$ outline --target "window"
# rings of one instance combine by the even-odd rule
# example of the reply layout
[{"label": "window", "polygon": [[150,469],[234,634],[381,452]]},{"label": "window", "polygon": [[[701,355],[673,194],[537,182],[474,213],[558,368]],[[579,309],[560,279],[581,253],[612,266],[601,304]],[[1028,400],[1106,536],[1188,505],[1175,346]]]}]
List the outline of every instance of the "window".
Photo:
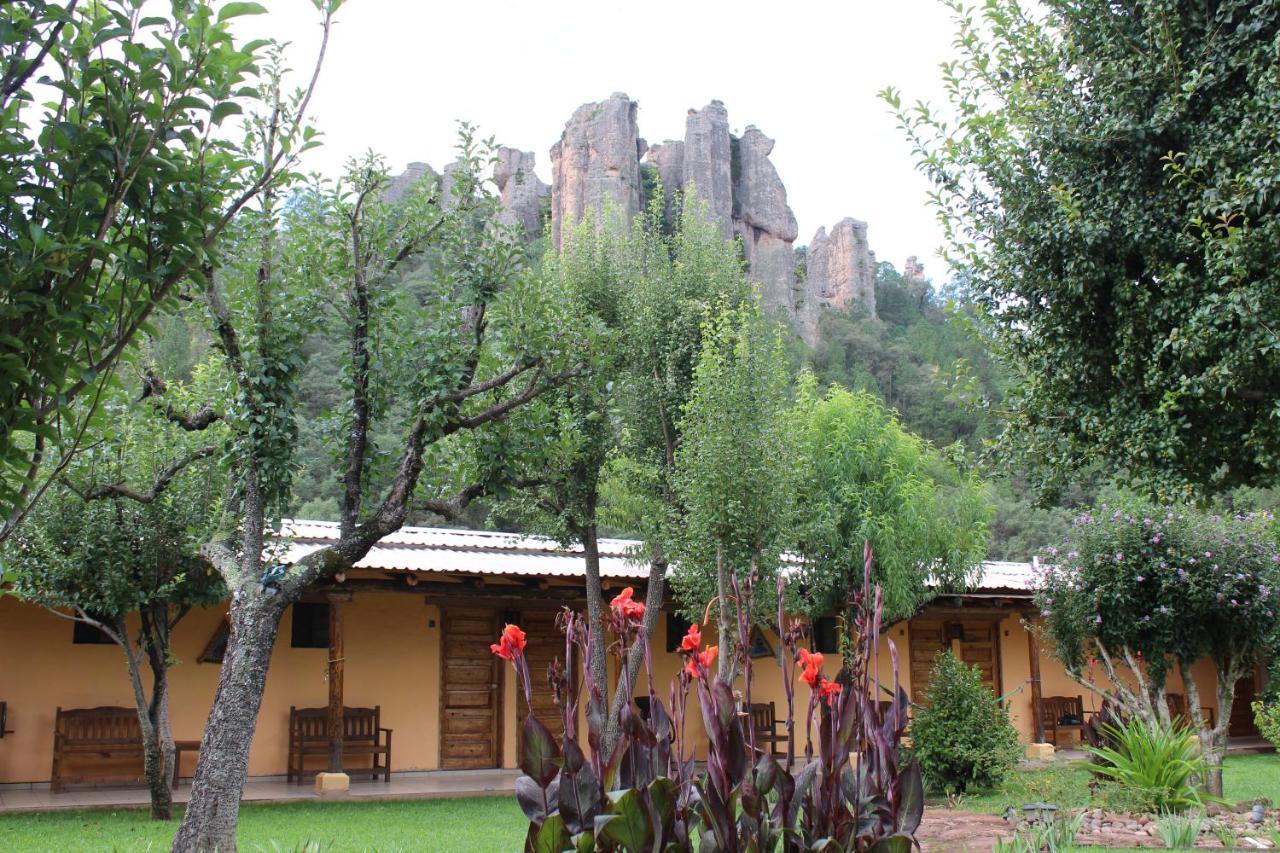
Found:
[{"label": "window", "polygon": [[828,616],[816,619],[812,624],[813,641],[814,651],[824,654],[831,654],[839,652],[838,635],[838,621],[836,617]]},{"label": "window", "polygon": [[292,621],[291,644],[293,648],[329,648],[329,605],[325,603],[314,603],[300,602],[292,605]]},{"label": "window", "polygon": [[220,623],[203,650],[197,659],[201,663],[214,663],[219,664],[223,662],[229,638],[229,623],[225,618]]},{"label": "window", "polygon": [[[114,640],[107,634],[95,626],[78,620],[73,622],[73,644],[94,645],[109,645],[114,644]],[[101,622],[106,620],[97,614],[89,613],[89,616]]]},{"label": "window", "polygon": [[680,649],[681,642],[692,623],[676,613],[666,612],[666,652],[673,653]]}]

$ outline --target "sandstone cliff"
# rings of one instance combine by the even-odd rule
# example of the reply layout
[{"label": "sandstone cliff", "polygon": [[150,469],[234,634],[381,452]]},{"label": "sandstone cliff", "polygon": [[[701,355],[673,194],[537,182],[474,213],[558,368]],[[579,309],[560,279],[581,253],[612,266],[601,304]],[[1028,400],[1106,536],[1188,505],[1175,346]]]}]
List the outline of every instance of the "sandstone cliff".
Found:
[{"label": "sandstone cliff", "polygon": [[[719,226],[726,238],[740,238],[750,278],[758,285],[765,306],[789,317],[797,333],[812,345],[819,341],[822,312],[860,305],[876,317],[875,286],[876,260],[868,245],[866,223],[849,218],[817,231],[801,263],[795,245],[799,230],[783,182],[770,158],[776,142],[752,125],[738,138],[731,135],[728,111],[718,99],[686,114],[684,140],[667,140],[649,149],[638,133],[638,104],[623,93],[615,93],[603,101],[580,106],[566,124],[560,140],[550,149],[553,181],[549,188],[534,174],[535,154],[512,148],[499,148],[494,178],[502,199],[503,221],[519,226],[529,241],[542,234],[544,201],[550,195],[552,240],[558,248],[565,228],[571,228],[589,213],[600,218],[608,208],[628,223],[643,208],[645,188],[641,160],[662,179],[664,215],[674,225],[682,195]],[[455,165],[447,166],[439,176],[424,163],[414,163],[391,183],[386,195],[399,198],[413,182],[428,176],[441,183],[442,204],[448,207]],[[913,256],[903,270],[907,280],[925,282],[923,268]]]},{"label": "sandstone cliff", "polygon": [[800,334],[811,344],[816,344],[819,335],[821,313],[825,309],[846,309],[855,303],[863,305],[871,316],[876,315],[875,292],[875,259],[868,246],[866,223],[846,217],[833,227],[829,234],[825,228],[819,228],[807,248],[804,302],[797,313]]},{"label": "sandstone cliff", "polygon": [[589,210],[599,218],[611,204],[626,223],[641,209],[640,158],[645,150],[638,134],[637,117],[638,104],[623,93],[615,93],[603,102],[582,105],[576,110],[559,140],[551,149],[552,181],[552,236],[555,246],[560,247],[563,229],[578,223]]},{"label": "sandstone cliff", "polygon": [[494,180],[499,190],[502,213],[500,218],[503,223],[520,227],[526,239],[532,241],[542,235],[542,203],[551,190],[535,173],[535,153],[508,147],[498,149],[494,175]]},{"label": "sandstone cliff", "polygon": [[686,133],[683,146],[682,188],[689,192],[699,205],[704,205],[708,218],[720,225],[724,238],[731,237],[734,200],[734,188],[732,180],[732,148],[727,111],[722,102],[714,100],[701,110],[689,110],[686,120]]}]

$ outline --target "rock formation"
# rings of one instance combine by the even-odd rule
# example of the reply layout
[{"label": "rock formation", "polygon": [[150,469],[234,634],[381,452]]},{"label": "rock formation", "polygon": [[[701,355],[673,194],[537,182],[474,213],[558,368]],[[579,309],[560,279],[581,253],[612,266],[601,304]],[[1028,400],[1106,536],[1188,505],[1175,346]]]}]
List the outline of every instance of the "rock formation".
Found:
[{"label": "rock formation", "polygon": [[502,146],[497,153],[497,161],[494,171],[494,180],[500,192],[501,213],[500,220],[505,224],[517,225],[522,229],[526,239],[532,241],[541,235],[543,226],[542,217],[542,201],[550,191],[547,185],[539,179],[534,170],[535,164],[535,153]]},{"label": "rock formation", "polygon": [[876,316],[875,291],[875,259],[868,246],[866,223],[846,217],[834,225],[829,234],[824,227],[818,229],[807,249],[804,299],[797,316],[800,334],[811,344],[818,342],[821,311],[828,308],[845,309],[856,303],[863,305],[871,316]]},{"label": "rock formation", "polygon": [[698,203],[705,206],[708,217],[720,225],[723,236],[727,239],[732,236],[732,220],[734,201],[734,189],[732,175],[732,144],[729,129],[728,114],[722,102],[714,100],[701,110],[689,109],[686,120],[686,132],[683,147],[682,187],[691,189]]},{"label": "rock formation", "polygon": [[402,200],[408,191],[416,184],[425,178],[435,182],[439,182],[439,175],[425,162],[411,162],[402,173],[392,178],[383,193],[383,198],[387,203],[394,204]]},{"label": "rock formation", "polygon": [[614,93],[606,101],[583,105],[577,109],[566,126],[561,138],[551,149],[552,173],[552,235],[555,246],[560,247],[563,230],[576,224],[589,211],[600,217],[610,202],[616,207],[618,215],[628,222],[641,208],[641,186],[639,161],[645,150],[638,134],[637,119],[638,104],[623,93]]},{"label": "rock formation", "polygon": [[909,256],[905,262],[903,270],[903,277],[909,281],[924,281],[925,277],[923,264],[919,262],[917,256]]},{"label": "rock formation", "polygon": [[733,207],[733,229],[741,236],[751,278],[759,284],[764,304],[795,314],[798,305],[795,280],[796,259],[793,245],[798,233],[797,222],[787,202],[787,191],[769,157],[775,142],[753,126],[749,126],[736,144],[737,175],[734,184]]},{"label": "rock formation", "polygon": [[[751,125],[739,139],[731,136],[727,110],[718,99],[687,113],[684,140],[668,140],[650,149],[638,134],[637,103],[621,92],[600,102],[581,105],[566,124],[560,140],[551,148],[552,183],[549,189],[534,173],[535,155],[512,148],[500,148],[493,178],[501,194],[504,221],[518,225],[530,241],[541,235],[543,200],[550,194],[552,241],[560,248],[564,232],[589,214],[600,218],[608,208],[627,223],[642,209],[646,190],[642,169],[656,171],[663,186],[664,216],[674,226],[677,193],[688,192],[727,237],[740,237],[750,277],[758,286],[765,306],[789,316],[799,334],[812,345],[818,341],[822,311],[860,305],[875,317],[875,258],[868,248],[866,224],[846,217],[830,229],[818,229],[800,269],[795,246],[799,226],[787,200],[787,192],[770,157],[776,142]],[[399,197],[413,182],[434,171],[417,162],[393,181],[387,195]],[[439,177],[443,205],[449,206],[456,165],[450,165]],[[925,282],[922,265],[914,257],[907,260],[904,273],[908,280]]]},{"label": "rock formation", "polygon": [[684,156],[685,145],[683,141],[675,140],[668,140],[649,148],[645,159],[656,169],[662,184],[664,196],[664,217],[668,223],[674,223],[677,216],[675,201],[676,195],[681,192],[684,186]]}]

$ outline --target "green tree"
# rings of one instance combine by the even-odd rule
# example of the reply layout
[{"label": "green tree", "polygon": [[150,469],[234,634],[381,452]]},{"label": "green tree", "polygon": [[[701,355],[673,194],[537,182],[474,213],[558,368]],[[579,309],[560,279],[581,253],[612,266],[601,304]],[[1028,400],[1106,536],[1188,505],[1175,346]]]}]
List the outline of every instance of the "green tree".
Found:
[{"label": "green tree", "polygon": [[[213,244],[240,210],[287,172],[312,135],[302,123],[310,88],[274,116],[273,129],[278,141],[269,158],[247,159],[225,120],[261,105],[279,52],[264,42],[237,44],[230,30],[234,17],[266,11],[256,3],[174,2],[159,17],[134,0],[56,3],[32,0],[0,5],[0,278],[0,489],[0,541],[7,537],[84,444],[120,358],[157,310],[170,306],[193,274],[212,261]],[[331,14],[342,0],[316,0],[327,40]]]},{"label": "green tree", "polygon": [[885,92],[935,188],[933,199],[946,225],[952,263],[968,273],[970,285],[1020,383],[1009,401],[1005,448],[1053,481],[1063,473],[1098,463],[1164,493],[1220,492],[1239,485],[1272,485],[1280,466],[1280,391],[1273,379],[1280,368],[1280,347],[1272,321],[1280,312],[1280,276],[1272,259],[1280,234],[1277,200],[1280,177],[1280,60],[1273,46],[1280,31],[1280,8],[1243,0],[1207,4],[1185,0],[1127,0],[1107,4],[1054,0],[1030,8],[1017,0],[997,0],[976,8],[955,0],[959,55],[943,72],[952,109],[939,113],[926,104],[904,107],[896,91]]},{"label": "green tree", "polygon": [[[626,233],[612,227],[598,227],[590,215],[566,234],[562,252],[548,251],[543,260],[543,276],[575,314],[580,325],[597,325],[595,344],[579,375],[526,406],[508,422],[522,435],[536,437],[538,445],[516,456],[528,464],[516,479],[524,486],[497,507],[499,513],[509,514],[520,526],[568,543],[578,542],[583,548],[585,594],[591,642],[589,701],[605,702],[609,687],[605,625],[606,608],[600,569],[600,533],[601,477],[611,455],[617,451],[624,426],[619,415],[616,390],[622,378],[622,349],[626,344],[619,297],[631,284],[637,240],[645,239],[636,231]],[[604,728],[604,751],[610,750],[618,734],[618,719],[610,714]],[[617,691],[625,685],[620,678]]]},{"label": "green tree", "polygon": [[795,453],[786,415],[790,400],[790,376],[782,331],[766,322],[756,302],[743,302],[734,307],[716,306],[705,321],[691,390],[680,420],[682,440],[675,453],[675,491],[683,511],[680,536],[675,537],[673,586],[680,601],[697,617],[713,602],[718,609],[720,675],[731,684],[744,661],[738,638],[740,612],[755,603],[754,612],[744,613],[749,620],[774,621],[777,613],[776,580],[782,553],[791,542],[795,486]]},{"label": "green tree", "polygon": [[[267,671],[281,615],[306,589],[351,567],[380,539],[403,526],[413,505],[454,518],[472,501],[502,485],[515,464],[504,432],[490,426],[577,374],[589,340],[540,276],[524,274],[524,250],[512,229],[499,225],[497,199],[481,174],[491,163],[493,143],[477,143],[465,125],[450,199],[443,203],[433,185],[422,181],[401,203],[386,200],[387,175],[376,157],[354,163],[339,184],[306,186],[281,210],[269,191],[252,217],[240,216],[236,237],[204,289],[212,327],[234,383],[235,401],[227,413],[232,471],[225,526],[203,549],[233,594],[229,617],[236,642],[229,647],[204,735],[188,808],[173,846],[178,851],[234,850],[236,819]],[[338,383],[344,395],[335,423],[341,436],[335,450],[342,474],[339,540],[286,567],[272,567],[266,547],[271,525],[290,502],[302,344],[316,323],[342,330],[347,342]],[[416,293],[401,286],[407,268],[426,265]],[[389,427],[400,439],[395,447],[377,447],[376,437]],[[277,142],[265,132],[258,145],[267,159]]]},{"label": "green tree", "polygon": [[796,501],[801,508],[796,535],[796,550],[803,560],[798,576],[804,610],[818,615],[843,606],[862,585],[861,558],[868,541],[876,554],[874,581],[883,587],[885,619],[908,618],[939,589],[961,588],[976,577],[984,555],[990,506],[982,483],[962,464],[910,433],[872,395],[833,388],[819,397],[812,377],[803,377],[790,428],[798,443],[799,488]]},{"label": "green tree", "polygon": [[[1070,676],[1094,691],[1113,694],[1126,709],[1148,722],[1171,723],[1163,691],[1168,672],[1176,668],[1181,674],[1191,721],[1200,735],[1210,773],[1209,792],[1222,795],[1222,766],[1236,683],[1251,672],[1273,643],[1280,628],[1276,592],[1280,587],[1280,557],[1269,517],[1252,515],[1224,517],[1185,507],[1163,507],[1137,502],[1118,507],[1104,505],[1079,517],[1067,541],[1043,554],[1044,569],[1035,598],[1044,618],[1043,629]],[[1206,656],[1216,667],[1217,718],[1214,728],[1207,727],[1190,667]],[[1111,689],[1095,680],[1090,664],[1095,657]]]},{"label": "green tree", "polygon": [[948,794],[979,788],[997,788],[1016,766],[1022,752],[1017,733],[1010,721],[1008,710],[984,683],[979,670],[960,661],[948,650],[943,650],[935,658],[928,688],[911,720],[912,744],[910,752],[920,763],[926,786]]},{"label": "green tree", "polygon": [[[199,547],[217,516],[221,477],[215,464],[220,429],[200,433],[180,431],[145,403],[130,405],[116,392],[109,403],[111,436],[81,453],[24,524],[5,544],[4,557],[12,573],[13,593],[56,614],[100,629],[123,650],[137,708],[153,819],[169,820],[172,807],[170,783],[175,765],[169,715],[168,672],[174,661],[170,644],[173,629],[192,607],[212,605],[226,594],[220,578],[200,556]],[[206,366],[192,387],[174,387],[168,395],[168,411],[198,398],[217,378]],[[144,682],[144,664],[150,672],[150,690]]]}]

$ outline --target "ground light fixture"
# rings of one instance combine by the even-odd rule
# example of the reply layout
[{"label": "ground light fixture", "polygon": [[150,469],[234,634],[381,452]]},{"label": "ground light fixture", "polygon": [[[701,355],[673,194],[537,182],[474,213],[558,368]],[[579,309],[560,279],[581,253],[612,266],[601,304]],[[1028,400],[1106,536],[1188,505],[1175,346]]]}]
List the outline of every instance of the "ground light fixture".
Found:
[{"label": "ground light fixture", "polygon": [[1058,807],[1054,804],[1040,802],[1027,804],[1022,807],[1025,819],[1030,824],[1047,826],[1053,823]]}]

